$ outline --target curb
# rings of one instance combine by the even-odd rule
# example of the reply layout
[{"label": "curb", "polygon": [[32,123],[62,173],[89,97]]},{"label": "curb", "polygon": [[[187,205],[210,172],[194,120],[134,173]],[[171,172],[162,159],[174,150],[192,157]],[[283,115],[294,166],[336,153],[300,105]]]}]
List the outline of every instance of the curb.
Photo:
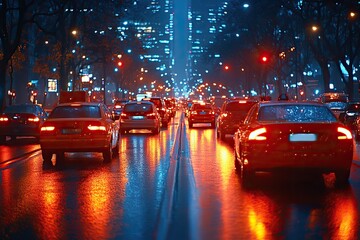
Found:
[{"label": "curb", "polygon": [[175,134],[174,143],[170,153],[170,165],[168,171],[166,186],[164,192],[162,201],[158,217],[156,227],[155,226],[156,232],[155,230],[156,239],[166,239],[169,231],[169,227],[171,222],[173,205],[174,201],[176,183],[179,170],[179,160],[181,149],[181,145],[183,133],[184,123],[184,113],[181,114],[179,121],[178,127]]}]

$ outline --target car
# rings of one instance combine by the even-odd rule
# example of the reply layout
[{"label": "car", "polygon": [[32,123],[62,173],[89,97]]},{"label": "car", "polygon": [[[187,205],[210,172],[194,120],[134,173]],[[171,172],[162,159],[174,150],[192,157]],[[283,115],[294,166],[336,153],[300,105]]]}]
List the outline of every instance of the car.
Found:
[{"label": "car", "polygon": [[340,121],[341,121],[352,130],[356,140],[358,140],[360,137],[360,118],[359,120],[360,112],[360,102],[349,102],[343,113],[341,113],[339,117]]},{"label": "car", "polygon": [[235,169],[241,174],[242,183],[246,185],[251,184],[256,177],[256,173],[261,171],[270,172],[280,170],[292,172],[298,170],[307,174],[313,173],[317,175],[324,173],[334,173],[336,178],[336,184],[342,185],[348,182],[353,156],[353,150],[354,146],[351,132],[352,131],[339,121],[331,110],[322,103],[314,102],[299,102],[286,101],[282,102],[260,102],[255,104],[249,111],[244,121],[239,127],[234,136]]},{"label": "car", "polygon": [[123,112],[121,113],[120,120],[120,131],[122,135],[132,130],[137,129],[143,129],[150,130],[152,133],[157,134],[160,132],[161,122],[161,117],[157,110],[156,106],[152,102],[148,101],[132,101],[125,104],[123,108]]},{"label": "car", "polygon": [[107,106],[102,103],[76,102],[73,103],[66,103],[57,105],[53,110],[41,128],[40,135],[40,145],[44,162],[50,162],[53,154],[56,154],[56,161],[62,161],[64,157],[65,152],[102,152],[104,162],[110,162],[114,154],[118,153],[119,147],[119,123],[113,117]]},{"label": "car", "polygon": [[216,122],[217,128],[217,137],[221,139],[221,140],[225,140],[227,134],[233,135],[236,131],[238,129],[239,123],[243,121],[246,115],[249,110],[257,101],[248,99],[240,99],[238,100],[229,100],[225,101],[221,107],[219,115]]},{"label": "car", "polygon": [[123,109],[124,105],[128,102],[130,101],[126,99],[122,99],[120,100],[116,100],[113,106],[112,111],[113,116],[114,114],[115,119],[119,119]]},{"label": "car", "polygon": [[216,128],[215,120],[216,122],[216,114],[212,104],[203,102],[195,102],[197,103],[193,103],[189,111],[188,120],[189,127],[192,128],[195,123],[210,123],[212,128]]},{"label": "car", "polygon": [[167,128],[169,123],[171,119],[171,118],[170,114],[166,106],[166,104],[163,98],[154,96],[154,97],[147,98],[143,99],[152,102],[156,106],[157,110],[161,117],[161,123],[163,127]]},{"label": "car", "polygon": [[342,113],[344,113],[349,101],[348,95],[344,93],[338,92],[326,92],[328,93],[323,93],[320,97],[320,101],[325,104],[333,111],[335,115],[339,118]]},{"label": "car", "polygon": [[40,134],[40,129],[42,125],[48,116],[46,112],[41,106],[34,104],[14,104],[6,107],[4,111],[0,116],[0,142],[5,144],[7,135],[12,139],[21,136],[28,136],[35,137],[38,141]]}]

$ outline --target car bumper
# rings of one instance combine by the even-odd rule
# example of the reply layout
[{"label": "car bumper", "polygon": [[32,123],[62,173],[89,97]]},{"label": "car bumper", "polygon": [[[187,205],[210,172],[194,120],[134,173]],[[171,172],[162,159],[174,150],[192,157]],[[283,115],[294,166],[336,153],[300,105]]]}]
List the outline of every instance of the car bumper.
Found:
[{"label": "car bumper", "polygon": [[189,122],[196,123],[211,123],[215,122],[215,116],[205,116],[201,117],[200,116],[196,117],[191,117],[189,118]]},{"label": "car bumper", "polygon": [[351,166],[353,158],[353,147],[349,145],[350,146],[340,146],[335,150],[331,151],[317,152],[283,151],[272,151],[270,148],[265,151],[254,148],[246,154],[244,154],[243,158],[247,163],[247,168],[257,171],[271,171],[277,169],[311,169],[318,170],[322,172],[330,172],[334,170],[345,169],[349,169]]},{"label": "car bumper", "polygon": [[40,134],[40,130],[38,125],[29,125],[17,124],[19,125],[15,125],[0,127],[0,135],[7,136],[33,136],[38,137]]},{"label": "car bumper", "polygon": [[40,145],[42,150],[54,151],[73,152],[100,152],[104,150],[109,148],[110,144],[110,137],[106,135],[98,137],[91,138],[75,137],[70,138],[52,137],[44,137],[40,136]]},{"label": "car bumper", "polygon": [[120,129],[123,130],[141,129],[154,129],[158,127],[160,123],[156,120],[138,120],[134,121],[121,121],[120,125]]}]

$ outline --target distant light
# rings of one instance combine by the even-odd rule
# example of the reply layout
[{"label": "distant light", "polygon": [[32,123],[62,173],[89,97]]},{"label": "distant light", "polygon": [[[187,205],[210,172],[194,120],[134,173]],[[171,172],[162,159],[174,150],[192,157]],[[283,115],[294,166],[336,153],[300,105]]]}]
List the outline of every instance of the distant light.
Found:
[{"label": "distant light", "polygon": [[330,83],[329,86],[330,89],[334,89],[334,84]]},{"label": "distant light", "polygon": [[244,8],[248,8],[249,6],[250,5],[246,3],[244,4],[243,5]]}]

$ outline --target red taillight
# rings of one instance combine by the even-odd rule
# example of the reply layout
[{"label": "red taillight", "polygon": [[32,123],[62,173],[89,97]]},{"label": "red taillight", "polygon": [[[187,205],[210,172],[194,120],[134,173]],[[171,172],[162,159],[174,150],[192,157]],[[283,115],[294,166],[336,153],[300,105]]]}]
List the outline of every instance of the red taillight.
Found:
[{"label": "red taillight", "polygon": [[29,117],[28,120],[30,122],[38,122],[41,120],[37,117]]},{"label": "red taillight", "polygon": [[151,113],[146,115],[147,119],[155,119],[156,118],[156,114],[155,113]]},{"label": "red taillight", "polygon": [[9,121],[8,117],[4,116],[3,116],[1,117],[0,118],[0,122],[8,122]]},{"label": "red taillight", "polygon": [[129,116],[125,113],[121,113],[120,115],[120,119],[129,119]]},{"label": "red taillight", "polygon": [[51,132],[55,130],[55,127],[53,126],[42,126],[41,128],[41,132]]},{"label": "red taillight", "polygon": [[266,140],[266,136],[260,136],[265,133],[266,133],[266,128],[260,128],[255,130],[250,133],[248,139],[251,140],[255,140],[259,141]]},{"label": "red taillight", "polygon": [[95,131],[106,131],[106,127],[101,125],[89,125],[87,126],[88,130]]},{"label": "red taillight", "polygon": [[347,139],[352,139],[352,135],[351,131],[350,131],[347,129],[342,127],[338,127],[337,130],[338,133],[342,135],[338,135],[338,139],[340,140]]},{"label": "red taillight", "polygon": [[198,114],[197,111],[191,111],[192,116],[193,115],[197,115]]}]

